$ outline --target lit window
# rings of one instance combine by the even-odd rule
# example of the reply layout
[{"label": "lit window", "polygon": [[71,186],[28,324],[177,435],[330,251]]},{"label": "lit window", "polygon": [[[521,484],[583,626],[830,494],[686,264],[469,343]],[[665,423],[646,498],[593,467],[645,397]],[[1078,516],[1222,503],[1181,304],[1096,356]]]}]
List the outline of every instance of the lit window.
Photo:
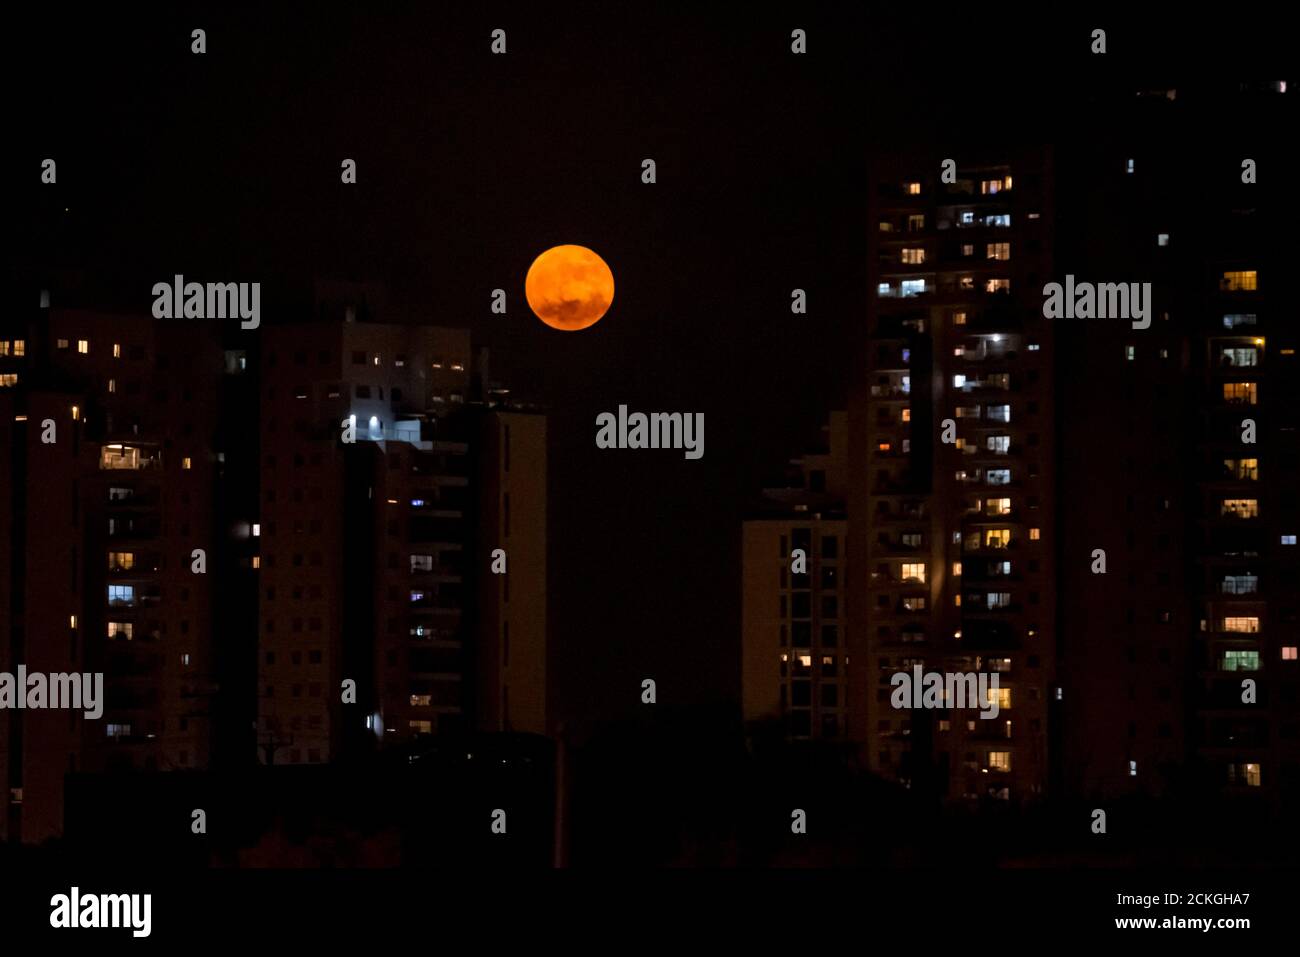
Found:
[{"label": "lit window", "polygon": [[109,621],[107,624],[107,638],[114,640],[133,640],[133,623],[129,622],[123,622]]},{"label": "lit window", "polygon": [[1237,617],[1228,617],[1223,619],[1221,631],[1225,632],[1240,633],[1258,633],[1260,629],[1260,619],[1256,616],[1241,616]]},{"label": "lit window", "polygon": [[974,244],[963,244],[961,248],[961,255],[965,257],[974,256]]},{"label": "lit window", "polygon": [[922,231],[925,227],[925,216],[922,214],[909,214],[907,218],[907,227],[908,231]]},{"label": "lit window", "polygon": [[1011,513],[1012,501],[1010,498],[990,498],[985,501],[985,514],[990,515],[1005,515]]},{"label": "lit window", "polygon": [[1136,760],[1131,760],[1128,762],[1129,766],[1129,776],[1135,777],[1137,774],[1137,764]]},{"label": "lit window", "polygon": [[108,552],[108,566],[110,571],[118,571],[129,570],[134,567],[134,553],[130,552]]},{"label": "lit window", "polygon": [[973,211],[966,210],[961,212],[959,216],[959,222],[963,225],[972,225],[974,222],[974,215]]},{"label": "lit window", "polygon": [[963,325],[967,323],[967,313],[963,312],[955,312],[952,316],[952,321],[954,325]]},{"label": "lit window", "polygon": [[13,349],[12,356],[19,357],[25,356],[25,340],[19,339],[13,340]]},{"label": "lit window", "polygon": [[992,485],[1005,485],[1010,483],[1011,479],[1011,473],[1009,469],[988,469],[985,476],[987,484]]},{"label": "lit window", "polygon": [[1238,404],[1253,405],[1257,404],[1257,383],[1251,382],[1243,382],[1239,383],[1224,383],[1222,387],[1224,401],[1229,404]]},{"label": "lit window", "polygon": [[1259,671],[1259,652],[1254,650],[1225,650],[1220,665],[1220,671]]},{"label": "lit window", "polygon": [[1220,291],[1253,291],[1257,289],[1257,273],[1254,269],[1246,271],[1225,271],[1220,282]]},{"label": "lit window", "polygon": [[182,468],[186,470],[191,469],[192,465],[192,461],[191,457],[187,456],[182,458]]},{"label": "lit window", "polygon": [[911,421],[910,408],[903,408],[901,411],[901,421],[906,423]]},{"label": "lit window", "polygon": [[912,248],[910,247],[901,249],[901,263],[911,265],[922,264],[927,260],[924,248]]},{"label": "lit window", "polygon": [[260,569],[261,565],[260,556],[253,556],[251,562],[251,567],[254,569]]},{"label": "lit window", "polygon": [[986,258],[996,260],[1010,260],[1010,242],[999,242],[997,243],[988,243],[986,249]]},{"label": "lit window", "polygon": [[1008,607],[1011,603],[1011,594],[1007,592],[990,592],[986,594],[986,607],[991,610]]},{"label": "lit window", "polygon": [[1010,278],[990,278],[985,281],[985,292],[990,294],[997,293],[1009,292],[1011,283]]},{"label": "lit window", "polygon": [[1258,517],[1258,499],[1224,499],[1221,504],[1221,515],[1246,519]]},{"label": "lit window", "polygon": [[56,342],[56,347],[60,350],[65,350],[69,348],[69,340],[65,338],[59,338]]},{"label": "lit window", "polygon": [[131,736],[131,725],[127,723],[108,723],[105,728],[107,737],[117,739]]},{"label": "lit window", "polygon": [[903,563],[901,569],[901,579],[903,582],[916,583],[924,583],[926,579],[926,567],[925,563]]},{"label": "lit window", "polygon": [[72,419],[75,421],[80,419],[79,411],[79,407],[75,405],[71,407]]},{"label": "lit window", "polygon": [[0,340],[0,357],[6,356],[10,355],[10,342],[7,340]]},{"label": "lit window", "polygon": [[89,350],[89,342],[85,339],[79,339],[77,343],[77,350],[79,354],[88,354]]},{"label": "lit window", "polygon": [[908,182],[904,184],[904,192],[908,195],[919,195],[921,191],[921,184],[918,182]]},{"label": "lit window", "polygon": [[0,387],[7,387],[16,386],[18,382],[18,375],[13,373],[2,373],[0,376]]},{"label": "lit window", "polygon": [[986,529],[984,539],[984,547],[989,548],[1004,548],[1008,546],[1011,536],[1011,530],[1007,528],[997,528],[993,529]]},{"label": "lit window", "polygon": [[1037,343],[1029,343],[1027,347],[1029,351],[1039,351],[1041,346]]},{"label": "lit window", "polygon": [[1282,660],[1297,660],[1297,646],[1287,646],[1282,648]]},{"label": "lit window", "polygon": [[986,448],[996,454],[1008,454],[1010,449],[1010,435],[990,435],[986,437]]},{"label": "lit window", "polygon": [[114,358],[121,358],[121,343],[114,343],[112,347],[112,354]]},{"label": "lit window", "polygon": [[962,562],[958,561],[954,561],[952,564],[952,574],[955,578],[961,576],[962,572]]},{"label": "lit window", "polygon": [[128,585],[109,585],[107,588],[107,594],[109,605],[135,605],[135,591],[134,586]]},{"label": "lit window", "polygon": [[1135,167],[1135,159],[1126,159],[1126,173],[1130,174],[1134,173]]},{"label": "lit window", "polygon": [[1163,247],[1168,246],[1169,242],[1169,234],[1159,233],[1157,238],[1158,246]]},{"label": "lit window", "polygon": [[1011,753],[1007,751],[991,751],[987,753],[987,763],[990,770],[1005,772],[1009,772],[1011,768]]},{"label": "lit window", "polygon": [[116,380],[111,377],[108,381],[107,386],[108,392],[111,394],[116,393],[117,390],[116,385]]},{"label": "lit window", "polygon": [[1297,544],[1297,534],[1282,534],[1280,537],[1280,543],[1283,545],[1293,546]]},{"label": "lit window", "polygon": [[1041,534],[1041,530],[1038,528],[1030,528],[1029,533],[1029,539],[1035,541],[1040,540]]},{"label": "lit window", "polygon": [[252,533],[253,537],[259,537],[261,533],[261,528],[260,523],[254,523],[252,526]]},{"label": "lit window", "polygon": [[182,665],[188,667],[191,663],[191,655],[188,653],[183,653],[181,656],[181,661]]},{"label": "lit window", "polygon": [[1257,314],[1228,314],[1223,317],[1223,324],[1225,328],[1230,329],[1241,327],[1255,326],[1257,323]]},{"label": "lit window", "polygon": [[1135,347],[1131,345],[1127,345],[1125,348],[1125,354],[1126,360],[1131,361],[1135,360]]},{"label": "lit window", "polygon": [[373,357],[373,365],[378,367],[381,363],[381,355],[377,353]]},{"label": "lit window", "polygon": [[905,298],[917,296],[926,292],[926,282],[923,278],[914,280],[903,280],[900,285],[901,289],[901,296]]},{"label": "lit window", "polygon": [[988,688],[987,702],[991,704],[996,701],[1000,709],[1011,709],[1011,688],[1000,687],[996,689]]}]

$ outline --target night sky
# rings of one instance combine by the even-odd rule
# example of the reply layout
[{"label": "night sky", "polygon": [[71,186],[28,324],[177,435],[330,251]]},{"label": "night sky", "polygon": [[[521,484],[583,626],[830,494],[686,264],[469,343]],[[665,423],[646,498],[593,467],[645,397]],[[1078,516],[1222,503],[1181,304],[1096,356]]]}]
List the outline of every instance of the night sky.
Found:
[{"label": "night sky", "polygon": [[[84,304],[147,314],[151,285],[178,272],[200,281],[262,281],[264,323],[282,319],[313,276],[385,281],[396,309],[387,319],[468,327],[493,352],[492,376],[549,407],[552,673],[560,714],[595,720],[634,713],[642,677],[657,678],[661,705],[733,704],[739,697],[739,524],[747,499],[814,437],[828,409],[843,405],[851,372],[848,349],[865,312],[867,286],[865,168],[874,149],[907,143],[1105,136],[1104,118],[1088,114],[1089,92],[1141,76],[1160,81],[1176,47],[1185,61],[1234,49],[1222,23],[1193,37],[1186,26],[1129,33],[1112,16],[1108,59],[1087,56],[1090,20],[1044,26],[1042,35],[1005,23],[946,20],[938,11],[878,24],[864,7],[792,4],[783,12],[738,5],[702,19],[609,4],[493,5],[488,12],[428,4],[397,13],[211,12],[187,5],[161,13],[57,13],[43,24],[14,22],[4,43],[11,133],[5,179],[21,185],[12,229],[21,241],[12,289],[29,290],[51,266],[82,269],[91,281]],[[538,252],[561,242],[591,246],[612,266],[617,290],[611,313],[586,333],[559,334],[534,319],[522,297],[525,271]],[[690,462],[674,451],[596,450],[595,417],[624,403],[633,411],[705,412],[705,458]],[[505,318],[489,313],[489,292],[500,285],[511,297]],[[43,157],[57,158],[58,186],[38,184]],[[790,55],[792,28],[808,30],[809,55]],[[808,290],[809,315],[790,314],[790,290]],[[358,185],[339,183],[342,158],[358,161]],[[507,30],[508,55],[489,54],[490,31]],[[207,29],[207,54],[190,53],[192,28]],[[656,159],[658,183],[641,183],[641,159]]]}]

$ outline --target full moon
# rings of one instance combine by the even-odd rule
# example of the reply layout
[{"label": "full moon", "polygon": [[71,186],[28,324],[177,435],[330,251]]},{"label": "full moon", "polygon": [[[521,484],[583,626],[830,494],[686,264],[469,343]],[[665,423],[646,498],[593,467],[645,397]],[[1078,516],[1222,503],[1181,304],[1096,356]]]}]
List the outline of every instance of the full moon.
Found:
[{"label": "full moon", "polygon": [[600,256],[586,247],[575,245],[560,245],[547,250],[534,260],[526,275],[525,292],[529,306],[542,322],[556,330],[577,331],[590,327],[600,320],[610,307],[615,292],[612,271]]}]

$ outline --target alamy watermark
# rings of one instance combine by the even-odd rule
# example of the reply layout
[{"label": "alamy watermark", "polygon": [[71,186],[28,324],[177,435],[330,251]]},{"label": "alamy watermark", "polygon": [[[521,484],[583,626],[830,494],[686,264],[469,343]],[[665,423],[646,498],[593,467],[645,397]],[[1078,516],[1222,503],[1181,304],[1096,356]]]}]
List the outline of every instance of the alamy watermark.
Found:
[{"label": "alamy watermark", "polygon": [[896,709],[980,709],[980,719],[991,720],[998,716],[1000,709],[998,673],[954,673],[924,672],[921,665],[915,665],[910,672],[904,671],[895,673],[889,681],[895,690],[891,693],[891,705]]},{"label": "alamy watermark", "polygon": [[82,894],[77,886],[73,886],[68,894],[57,894],[51,897],[50,927],[58,929],[67,928],[130,928],[134,937],[141,938],[151,936],[151,894]]},{"label": "alamy watermark", "polygon": [[1076,283],[1073,274],[1067,274],[1064,284],[1053,282],[1044,285],[1043,316],[1048,319],[1111,318],[1131,319],[1133,329],[1146,329],[1151,325],[1152,305],[1152,283]]},{"label": "alamy watermark", "polygon": [[26,666],[19,664],[15,673],[0,672],[0,710],[7,709],[23,710],[27,709],[82,710],[86,719],[97,720],[103,715],[103,673],[52,673],[28,672]]},{"label": "alamy watermark", "polygon": [[260,324],[260,282],[220,283],[185,282],[182,275],[176,274],[172,283],[163,282],[155,283],[151,291],[155,297],[152,309],[153,317],[158,319],[185,318],[212,319],[239,318],[243,329],[257,329]]},{"label": "alamy watermark", "polygon": [[638,449],[685,449],[685,459],[698,460],[704,455],[704,413],[628,413],[626,405],[619,405],[617,414],[606,412],[600,413],[595,420],[597,425],[596,446],[601,449],[619,448]]}]

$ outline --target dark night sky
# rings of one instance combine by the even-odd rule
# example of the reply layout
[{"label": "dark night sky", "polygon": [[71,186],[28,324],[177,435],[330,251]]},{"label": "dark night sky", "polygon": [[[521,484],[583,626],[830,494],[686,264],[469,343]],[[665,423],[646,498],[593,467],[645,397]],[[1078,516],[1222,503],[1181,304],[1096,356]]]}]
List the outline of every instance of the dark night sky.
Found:
[{"label": "dark night sky", "polygon": [[[550,406],[553,668],[563,711],[598,719],[635,710],[641,677],[658,678],[661,703],[722,704],[738,698],[739,521],[745,499],[814,434],[827,409],[843,401],[850,371],[846,348],[866,305],[865,169],[871,149],[931,138],[944,128],[962,139],[1104,134],[1104,123],[1071,109],[1130,68],[1147,72],[1179,42],[1193,59],[1207,40],[1146,28],[1139,39],[1110,19],[1112,55],[1103,63],[1085,53],[1092,18],[1019,35],[1006,22],[977,26],[930,13],[882,25],[850,5],[790,5],[786,13],[739,5],[705,19],[621,9],[631,4],[495,5],[486,13],[430,4],[399,13],[215,13],[188,6],[159,15],[51,13],[45,23],[15,24],[5,42],[11,130],[7,181],[23,183],[17,225],[24,240],[13,282],[52,264],[82,266],[103,286],[102,304],[146,311],[151,283],[180,272],[199,278],[262,282],[266,301],[282,301],[309,276],[382,279],[410,317],[468,328],[493,351],[493,376]],[[588,333],[561,335],[535,321],[523,300],[523,276],[534,255],[557,242],[592,246],[613,268],[617,289],[613,310]],[[706,455],[694,463],[673,452],[597,451],[594,417],[622,403],[637,411],[704,411]],[[36,184],[45,155],[58,158],[58,191]],[[501,285],[511,297],[508,317],[489,315],[489,291]],[[808,290],[810,315],[790,315],[791,288]],[[809,30],[809,55],[790,55],[789,31]],[[341,158],[357,159],[359,185],[339,184]],[[489,32],[507,29],[509,54],[489,55]],[[190,29],[208,30],[208,54],[190,54]],[[640,183],[640,161],[657,160],[658,184]],[[1217,24],[1214,43],[1231,43]]]}]

